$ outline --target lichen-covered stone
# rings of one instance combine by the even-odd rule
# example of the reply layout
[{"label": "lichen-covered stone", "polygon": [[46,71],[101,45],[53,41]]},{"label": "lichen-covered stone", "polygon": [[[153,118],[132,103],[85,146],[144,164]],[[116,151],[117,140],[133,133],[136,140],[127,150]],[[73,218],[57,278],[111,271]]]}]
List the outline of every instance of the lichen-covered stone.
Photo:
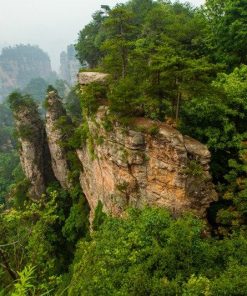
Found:
[{"label": "lichen-covered stone", "polygon": [[98,202],[102,202],[106,212],[120,217],[128,206],[140,207],[144,205],[151,205],[169,208],[175,215],[189,209],[203,218],[206,214],[206,209],[212,201],[216,200],[217,196],[208,171],[210,159],[210,154],[206,146],[191,138],[183,135],[178,131],[168,125],[161,123],[156,126],[157,131],[154,135],[147,132],[154,126],[154,122],[145,118],[137,119],[135,125],[141,132],[115,124],[111,132],[105,131],[103,124],[107,111],[107,107],[101,107],[93,121],[88,120],[90,133],[93,139],[100,137],[104,139],[100,145],[94,141],[94,155],[90,153],[87,145],[76,152],[84,168],[80,178],[82,188],[85,194],[93,214]]}]

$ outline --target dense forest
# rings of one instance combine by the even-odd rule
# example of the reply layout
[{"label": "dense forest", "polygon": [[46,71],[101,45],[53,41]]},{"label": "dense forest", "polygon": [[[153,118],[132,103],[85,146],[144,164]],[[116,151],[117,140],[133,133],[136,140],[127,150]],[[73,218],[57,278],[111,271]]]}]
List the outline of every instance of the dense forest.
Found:
[{"label": "dense forest", "polygon": [[[18,162],[18,133],[13,133],[13,121],[21,106],[31,109],[34,115],[40,112],[42,99],[47,90],[56,92],[60,85],[48,86],[41,79],[30,82],[23,94],[14,93],[10,95],[8,101],[0,105],[0,257],[0,295],[93,295],[123,295],[161,295],[205,296],[214,295],[247,295],[247,263],[246,259],[247,245],[247,131],[246,127],[247,109],[247,0],[207,0],[205,5],[198,9],[178,2],[143,0],[131,0],[124,4],[119,4],[112,8],[104,5],[92,16],[92,21],[79,32],[76,48],[78,58],[82,64],[87,62],[91,71],[109,73],[107,86],[94,83],[86,86],[83,94],[78,92],[79,87],[72,90],[66,97],[64,104],[71,119],[61,117],[58,123],[63,129],[63,146],[70,160],[71,180],[72,185],[69,191],[62,188],[57,182],[52,180],[39,200],[33,201],[28,194],[29,181],[25,179]],[[101,202],[96,208],[93,221],[89,224],[88,206],[79,184],[78,163],[72,150],[84,144],[89,136],[86,117],[94,118],[102,98],[109,109],[106,130],[117,120],[124,125],[131,125],[133,117],[145,117],[158,122],[165,122],[207,145],[212,155],[211,172],[219,198],[208,210],[207,219],[203,220],[189,212],[177,217],[165,209],[145,207],[141,209],[128,208],[123,218],[107,216],[103,211]],[[42,108],[49,108],[46,100]],[[38,93],[34,91],[38,88],[42,90]]]}]

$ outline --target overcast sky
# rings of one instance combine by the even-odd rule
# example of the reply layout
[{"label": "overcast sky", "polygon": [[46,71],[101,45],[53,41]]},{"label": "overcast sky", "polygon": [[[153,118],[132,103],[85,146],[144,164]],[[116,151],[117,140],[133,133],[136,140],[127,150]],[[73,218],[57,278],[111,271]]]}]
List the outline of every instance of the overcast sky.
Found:
[{"label": "overcast sky", "polygon": [[[75,42],[79,31],[90,21],[92,13],[99,9],[102,4],[113,6],[118,3],[127,1],[107,0],[0,0],[0,47],[8,45],[13,45],[21,43],[38,45],[50,55],[54,69],[58,70],[60,52],[65,49],[67,45]],[[199,5],[203,4],[204,0],[191,0],[190,2],[195,5]]]}]

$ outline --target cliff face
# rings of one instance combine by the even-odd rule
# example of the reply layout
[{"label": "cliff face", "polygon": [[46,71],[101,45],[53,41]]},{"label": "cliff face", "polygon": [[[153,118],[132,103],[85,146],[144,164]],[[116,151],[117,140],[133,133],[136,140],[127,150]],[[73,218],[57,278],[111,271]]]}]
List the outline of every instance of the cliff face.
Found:
[{"label": "cliff face", "polygon": [[52,164],[52,168],[55,176],[60,183],[63,188],[67,189],[70,187],[69,176],[69,166],[68,161],[66,156],[66,152],[62,144],[65,140],[64,135],[61,129],[62,122],[58,122],[63,120],[67,121],[68,119],[66,112],[59,97],[55,91],[52,91],[48,93],[46,101],[47,112],[46,113],[46,130],[48,143],[51,156]]},{"label": "cliff face", "polygon": [[[97,206],[101,200],[105,212],[120,217],[128,206],[141,207],[145,205],[167,207],[176,215],[189,209],[201,217],[205,217],[209,204],[218,198],[209,173],[210,154],[206,146],[191,138],[183,135],[177,130],[168,125],[143,118],[136,118],[132,123],[125,127],[117,122],[111,124],[107,118],[109,112],[107,106],[101,106],[93,119],[87,118],[88,130],[87,143],[83,145],[76,151],[83,168],[80,174],[80,183],[91,209],[91,221]],[[72,126],[60,99],[55,91],[50,91],[47,96],[46,104],[47,108],[45,129],[37,113],[33,114],[32,110],[24,107],[15,116],[21,147],[20,151],[22,167],[27,177],[31,183],[34,196],[40,196],[44,190],[50,165],[56,178],[64,189],[71,189],[69,177],[70,167],[65,145],[68,131],[73,133]],[[79,75],[80,85],[86,85],[94,81],[104,82],[108,76],[102,73],[96,74],[88,72]],[[23,126],[28,132],[23,134]]]},{"label": "cliff face", "polygon": [[14,114],[15,123],[18,136],[20,160],[24,174],[31,184],[29,194],[32,199],[39,199],[44,192],[49,182],[57,179],[63,188],[68,189],[70,188],[69,176],[69,164],[64,146],[63,145],[66,139],[63,130],[63,124],[67,123],[70,119],[66,116],[66,112],[59,97],[55,91],[48,92],[46,103],[47,111],[45,124],[41,119],[36,106],[29,103],[23,103],[20,101],[22,105],[18,107]]},{"label": "cliff face", "polygon": [[89,151],[88,146],[78,150],[77,153],[84,169],[80,176],[81,185],[93,213],[100,200],[103,204],[105,211],[119,217],[128,206],[139,207],[145,205],[154,205],[169,208],[175,215],[187,210],[191,210],[204,218],[208,205],[217,198],[209,173],[210,154],[207,147],[193,139],[184,136],[176,130],[165,124],[154,125],[153,121],[145,119],[137,119],[134,125],[141,131],[137,131],[129,128],[124,128],[116,124],[110,132],[105,132],[104,125],[108,107],[101,107],[98,112],[94,121],[89,121],[89,128],[91,136],[91,142],[94,141],[94,148]]}]

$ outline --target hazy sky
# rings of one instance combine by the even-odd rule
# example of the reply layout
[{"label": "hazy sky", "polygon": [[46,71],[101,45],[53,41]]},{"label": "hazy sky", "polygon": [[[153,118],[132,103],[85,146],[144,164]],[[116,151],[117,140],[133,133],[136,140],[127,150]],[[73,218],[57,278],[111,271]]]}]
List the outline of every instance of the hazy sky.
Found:
[{"label": "hazy sky", "polygon": [[[99,9],[102,4],[113,6],[118,3],[127,1],[107,0],[0,0],[0,47],[7,45],[12,45],[21,43],[38,45],[50,55],[54,69],[58,70],[60,52],[65,49],[67,45],[76,41],[78,33],[90,20],[92,13]],[[191,0],[190,2],[195,5],[203,4],[204,0]]]}]

